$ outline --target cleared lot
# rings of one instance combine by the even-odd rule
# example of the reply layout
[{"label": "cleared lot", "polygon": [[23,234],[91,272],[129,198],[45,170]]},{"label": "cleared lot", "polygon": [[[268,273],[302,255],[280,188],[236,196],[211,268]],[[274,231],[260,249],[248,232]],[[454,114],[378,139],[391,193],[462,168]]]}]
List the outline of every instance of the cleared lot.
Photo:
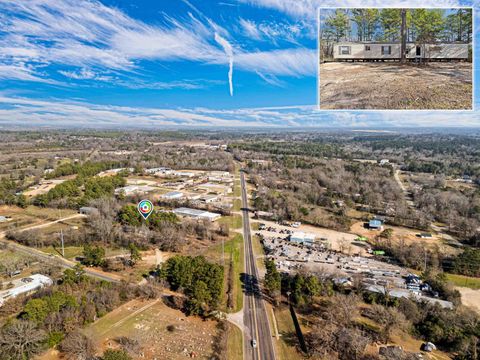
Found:
[{"label": "cleared lot", "polygon": [[[267,229],[265,230],[258,231],[262,236],[267,237],[274,236],[284,238],[289,234],[284,233],[280,233],[288,230],[294,232],[302,232],[314,234],[316,236],[316,240],[323,243],[330,249],[348,253],[352,253],[366,254],[366,250],[363,246],[359,246],[355,242],[357,235],[349,233],[303,224],[296,228],[288,226],[280,225],[272,221],[260,220],[252,220],[252,225],[256,223],[262,223],[266,225]],[[270,227],[272,231],[268,231]]]},{"label": "cleared lot", "polygon": [[409,64],[403,65],[396,63],[345,63],[335,62],[320,64],[320,108],[325,109],[472,109],[472,63],[431,63],[425,66]]}]

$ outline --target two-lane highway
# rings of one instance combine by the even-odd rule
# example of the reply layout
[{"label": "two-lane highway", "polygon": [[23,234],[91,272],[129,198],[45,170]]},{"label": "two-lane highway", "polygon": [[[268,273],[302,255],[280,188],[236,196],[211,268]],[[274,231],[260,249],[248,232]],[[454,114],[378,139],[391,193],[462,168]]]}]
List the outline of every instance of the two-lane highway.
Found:
[{"label": "two-lane highway", "polygon": [[[259,283],[259,277],[256,265],[256,260],[253,251],[250,225],[246,184],[244,172],[240,171],[243,224],[245,255],[245,275],[244,284],[245,288],[244,301],[244,323],[245,327],[244,342],[244,359],[248,360],[252,359],[257,360],[274,360],[275,356],[269,322]],[[256,345],[252,344],[255,340]]]}]

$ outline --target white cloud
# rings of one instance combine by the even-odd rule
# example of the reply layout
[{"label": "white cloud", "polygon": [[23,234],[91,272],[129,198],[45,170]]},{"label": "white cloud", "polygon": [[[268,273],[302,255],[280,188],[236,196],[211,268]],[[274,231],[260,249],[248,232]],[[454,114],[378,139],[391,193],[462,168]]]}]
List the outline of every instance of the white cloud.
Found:
[{"label": "white cloud", "polygon": [[67,71],[61,70],[58,72],[66,77],[73,79],[82,80],[89,79],[93,79],[97,78],[97,76],[94,72],[87,68],[83,68],[79,71]]},{"label": "white cloud", "polygon": [[[22,62],[30,62],[32,76],[21,79],[36,81],[40,74],[34,75],[36,68],[51,64],[58,64],[83,68],[97,67],[106,70],[130,72],[139,70],[137,60],[184,60],[206,62],[213,62],[223,56],[223,50],[214,42],[214,30],[211,23],[205,25],[192,16],[180,21],[165,16],[161,25],[152,26],[128,16],[119,10],[108,7],[96,1],[52,0],[33,0],[28,2],[5,0],[0,2],[0,22],[2,26],[0,37],[0,64],[18,65]],[[70,79],[85,79],[85,74],[70,71]]]},{"label": "white cloud", "polygon": [[317,52],[316,50],[301,48],[288,49],[268,51],[258,52],[244,52],[236,55],[236,64],[243,69],[276,76],[293,76],[297,77],[306,76],[315,76],[317,69],[316,60]]},{"label": "white cloud", "polygon": [[229,65],[229,70],[228,74],[229,84],[230,96],[233,96],[233,49],[230,43],[224,38],[217,33],[215,33],[215,41],[220,44],[223,48],[228,59]]},{"label": "white cloud", "polygon": [[247,19],[240,18],[239,22],[245,36],[255,40],[259,40],[263,37],[262,36],[255,22]]},{"label": "white cloud", "polygon": [[120,128],[135,127],[140,128],[189,127],[203,127],[207,126],[230,127],[319,127],[327,128],[340,127],[348,128],[391,127],[480,127],[480,115],[472,112],[411,112],[407,113],[391,111],[379,112],[349,112],[343,111],[319,112],[314,105],[301,106],[231,109],[185,108],[173,109],[99,105],[82,102],[68,102],[57,100],[52,101],[17,98],[0,94],[0,127],[12,128],[13,124],[19,127],[33,128],[37,126],[66,127],[97,127]]},{"label": "white cloud", "polygon": [[[453,7],[465,5],[465,1],[455,0],[424,0],[420,3],[415,0],[393,0],[386,2],[383,0],[237,0],[237,1],[255,6],[273,9],[287,14],[293,17],[314,21],[317,15],[317,8],[322,7],[328,8],[331,7],[382,7]],[[469,2],[472,4],[475,0]]]}]

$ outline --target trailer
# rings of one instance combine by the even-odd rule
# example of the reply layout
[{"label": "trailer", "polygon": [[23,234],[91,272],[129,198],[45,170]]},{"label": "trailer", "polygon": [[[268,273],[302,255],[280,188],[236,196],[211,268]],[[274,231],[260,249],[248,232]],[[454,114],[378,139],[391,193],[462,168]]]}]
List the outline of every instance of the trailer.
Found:
[{"label": "trailer", "polygon": [[[333,49],[333,59],[336,61],[401,61],[401,44],[392,42],[339,42],[334,44]],[[406,43],[406,57],[407,61],[415,62],[426,61],[467,61],[469,58],[469,52],[470,44],[462,43],[448,43],[428,44]]]}]

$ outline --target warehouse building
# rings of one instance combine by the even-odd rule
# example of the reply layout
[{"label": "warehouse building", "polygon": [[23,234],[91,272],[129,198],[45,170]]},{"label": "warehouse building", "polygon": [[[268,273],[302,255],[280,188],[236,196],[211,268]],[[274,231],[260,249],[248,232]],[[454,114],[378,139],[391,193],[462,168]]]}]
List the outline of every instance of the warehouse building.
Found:
[{"label": "warehouse building", "polygon": [[169,200],[171,200],[180,199],[184,197],[184,193],[177,191],[173,191],[162,195],[162,198]]},{"label": "warehouse building", "polygon": [[173,212],[177,215],[184,217],[188,217],[197,219],[213,221],[218,220],[221,216],[220,214],[216,213],[208,212],[208,211],[189,208],[181,207],[183,208],[178,208],[173,210]]}]

